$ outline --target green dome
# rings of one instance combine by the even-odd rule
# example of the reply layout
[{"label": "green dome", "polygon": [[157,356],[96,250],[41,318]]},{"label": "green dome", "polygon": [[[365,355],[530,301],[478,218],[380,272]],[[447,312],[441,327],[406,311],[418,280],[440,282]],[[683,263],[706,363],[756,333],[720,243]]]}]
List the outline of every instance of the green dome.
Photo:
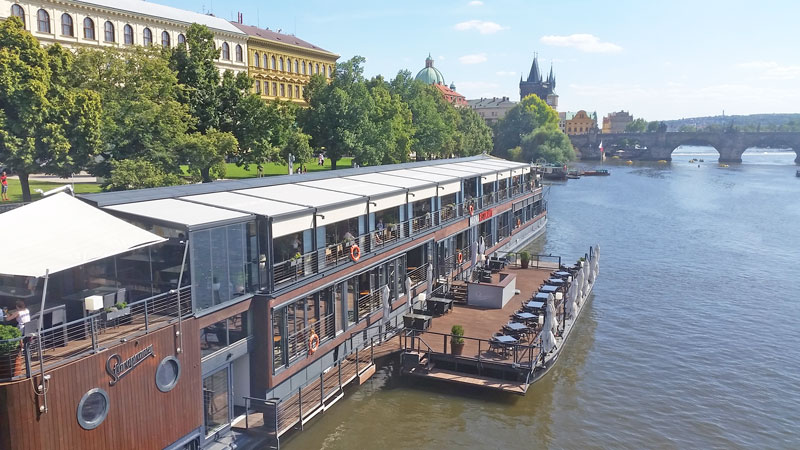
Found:
[{"label": "green dome", "polygon": [[426,67],[419,71],[416,76],[415,79],[423,82],[427,84],[439,84],[446,85],[445,80],[443,76],[440,71],[433,66],[433,60],[430,55],[426,60]]}]

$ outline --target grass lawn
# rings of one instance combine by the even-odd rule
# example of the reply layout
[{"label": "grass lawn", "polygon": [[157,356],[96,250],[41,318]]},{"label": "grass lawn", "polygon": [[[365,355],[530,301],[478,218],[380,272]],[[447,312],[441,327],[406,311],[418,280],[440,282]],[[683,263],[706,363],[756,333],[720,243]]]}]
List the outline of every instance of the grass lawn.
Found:
[{"label": "grass lawn", "polygon": [[[257,165],[250,165],[247,170],[232,163],[227,163],[225,179],[239,179],[257,177]],[[287,164],[269,163],[263,166],[265,176],[284,175],[288,173]],[[330,169],[330,160],[326,158],[324,166],[319,166],[316,161],[311,162],[306,164],[306,168],[310,172]],[[352,158],[341,158],[337,163],[337,168],[349,168],[352,164]],[[182,164],[181,168],[184,174],[188,173],[188,166]],[[300,167],[295,163],[295,170]]]},{"label": "grass lawn", "polygon": [[[41,198],[41,195],[35,192],[35,189],[40,189],[46,192],[47,191],[62,186],[68,183],[58,183],[48,182],[30,181],[29,184],[32,197],[32,201]],[[8,188],[9,199],[13,202],[22,202],[22,193],[19,180],[8,178]],[[77,183],[74,185],[76,194],[93,193],[101,192],[100,185],[95,183]]]}]

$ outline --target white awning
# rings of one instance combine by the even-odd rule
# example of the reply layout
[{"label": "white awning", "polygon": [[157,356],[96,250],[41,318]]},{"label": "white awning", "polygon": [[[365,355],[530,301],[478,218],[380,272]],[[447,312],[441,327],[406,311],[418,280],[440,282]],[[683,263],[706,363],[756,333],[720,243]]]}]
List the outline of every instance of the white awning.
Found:
[{"label": "white awning", "polygon": [[163,199],[131,203],[108,206],[103,209],[120,212],[189,228],[194,228],[226,221],[245,220],[253,215],[240,212],[171,198]]},{"label": "white awning", "polygon": [[55,273],[101,259],[164,241],[165,239],[128,223],[65,193],[59,193],[0,215],[0,228],[5,236],[2,247],[4,257],[0,259],[0,274],[21,276],[42,277],[46,272]]}]

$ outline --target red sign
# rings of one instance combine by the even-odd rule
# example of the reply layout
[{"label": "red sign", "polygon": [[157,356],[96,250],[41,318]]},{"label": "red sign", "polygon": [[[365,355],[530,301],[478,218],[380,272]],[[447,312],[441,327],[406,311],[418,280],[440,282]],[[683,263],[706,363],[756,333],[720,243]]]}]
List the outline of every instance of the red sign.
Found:
[{"label": "red sign", "polygon": [[479,213],[479,221],[483,221],[492,217],[493,213],[493,209],[489,209],[487,210]]}]

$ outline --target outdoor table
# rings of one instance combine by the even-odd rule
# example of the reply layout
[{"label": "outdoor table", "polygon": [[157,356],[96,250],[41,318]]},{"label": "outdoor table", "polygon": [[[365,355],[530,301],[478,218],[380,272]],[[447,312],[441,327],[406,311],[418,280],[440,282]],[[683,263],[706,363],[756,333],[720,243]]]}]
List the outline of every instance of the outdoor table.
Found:
[{"label": "outdoor table", "polygon": [[559,277],[566,277],[571,276],[571,273],[564,271],[557,271],[552,274]]},{"label": "outdoor table", "polygon": [[432,317],[428,315],[416,314],[407,314],[403,316],[404,326],[411,329],[418,330],[422,331],[427,329],[430,323]]},{"label": "outdoor table", "polygon": [[515,317],[521,320],[527,321],[536,319],[537,317],[538,316],[529,312],[517,312],[516,314],[515,312]]},{"label": "outdoor table", "polygon": [[507,324],[506,323],[505,327],[512,331],[519,332],[523,331],[527,329],[527,327],[525,324],[517,322],[511,322]]},{"label": "outdoor table", "polygon": [[533,299],[537,301],[545,302],[550,298],[551,294],[539,292],[540,293],[536,293]]},{"label": "outdoor table", "polygon": [[558,291],[559,287],[558,286],[548,285],[544,285],[546,286],[542,286],[539,290],[539,292],[550,293],[554,293]]},{"label": "outdoor table", "polygon": [[550,278],[552,279],[548,279],[547,282],[550,285],[555,285],[557,286],[562,285],[566,282],[562,279],[558,278]]},{"label": "outdoor table", "polygon": [[432,297],[427,299],[428,305],[428,311],[433,313],[436,315],[442,315],[450,311],[452,307],[453,300],[437,297]]},{"label": "outdoor table", "polygon": [[511,336],[503,335],[499,336],[494,337],[495,340],[503,344],[509,345],[514,344],[515,344],[519,341],[517,339]]},{"label": "outdoor table", "polygon": [[544,303],[545,302],[532,300],[532,301],[527,302],[526,307],[532,309],[539,309],[543,307],[544,307]]}]

